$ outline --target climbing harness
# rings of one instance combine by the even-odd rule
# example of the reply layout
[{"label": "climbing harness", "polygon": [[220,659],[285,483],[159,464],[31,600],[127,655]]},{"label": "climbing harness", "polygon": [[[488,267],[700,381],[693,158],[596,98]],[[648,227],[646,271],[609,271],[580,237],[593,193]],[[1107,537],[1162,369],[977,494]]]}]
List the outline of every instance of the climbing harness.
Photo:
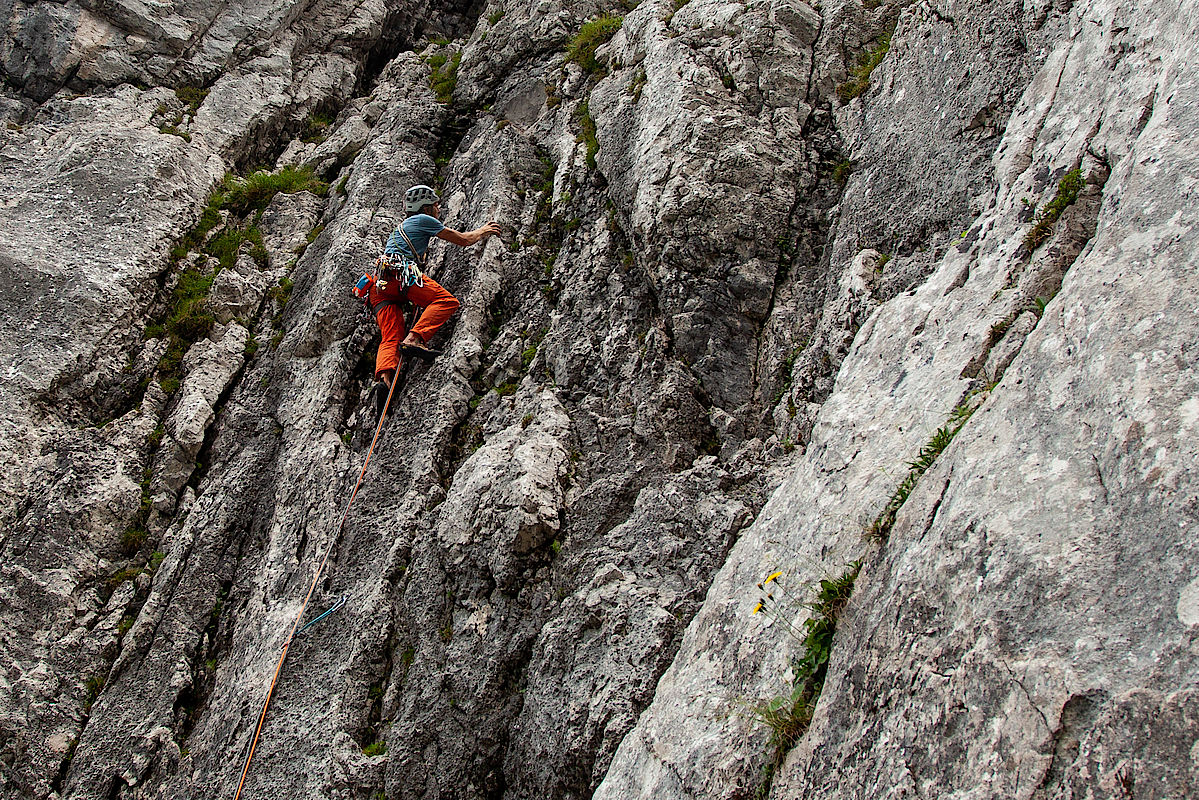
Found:
[{"label": "climbing harness", "polygon": [[402,358],[397,366],[372,440],[362,467],[335,533],[331,538],[317,569],[311,584],[284,644],[272,677],[240,778],[234,800],[239,800],[245,784],[252,758],[261,734],[270,702],[289,649],[298,635],[345,604],[345,596],[339,599],[334,606],[310,622],[301,629],[297,630],[310,600],[321,578],[333,546],[340,538],[352,506],[362,485],[366,471],[381,433],[390,403],[400,379],[400,374],[404,364]]},{"label": "climbing harness", "polygon": [[[373,318],[379,309],[387,305],[392,305],[395,301],[385,300],[372,307],[370,300],[371,291],[377,284],[387,282],[384,274],[388,271],[395,273],[402,294],[412,287],[424,288],[424,260],[417,256],[415,261],[401,253],[384,253],[375,260],[373,270],[362,274],[351,290],[355,298],[363,301],[365,313]],[[408,235],[403,231],[402,224],[396,228],[412,254],[416,255],[416,249]]]}]

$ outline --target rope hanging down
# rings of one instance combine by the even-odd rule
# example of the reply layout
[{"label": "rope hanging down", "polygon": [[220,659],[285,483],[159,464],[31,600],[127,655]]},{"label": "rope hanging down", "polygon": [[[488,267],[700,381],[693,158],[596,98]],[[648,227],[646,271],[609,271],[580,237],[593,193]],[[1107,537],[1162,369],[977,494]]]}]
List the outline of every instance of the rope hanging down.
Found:
[{"label": "rope hanging down", "polygon": [[329,541],[307,594],[297,615],[284,645],[275,669],[262,709],[250,749],[245,762],[234,799],[239,800],[241,796],[255,749],[261,733],[271,698],[287,654],[310,599],[320,579],[333,546],[339,539],[354,501],[361,486],[368,466],[381,432],[394,391],[399,382],[403,362],[401,358],[394,373],[391,384],[376,430],[359,475],[335,534]]}]

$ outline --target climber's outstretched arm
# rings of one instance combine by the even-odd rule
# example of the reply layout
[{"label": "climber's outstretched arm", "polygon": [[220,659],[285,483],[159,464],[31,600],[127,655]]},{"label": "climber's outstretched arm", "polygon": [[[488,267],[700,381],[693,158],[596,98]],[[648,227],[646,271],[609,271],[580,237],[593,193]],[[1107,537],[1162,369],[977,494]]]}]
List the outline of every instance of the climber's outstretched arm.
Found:
[{"label": "climber's outstretched arm", "polygon": [[464,233],[446,227],[436,236],[453,244],[465,247],[470,246],[492,235],[498,235],[500,231],[498,224],[493,222],[478,229]]}]

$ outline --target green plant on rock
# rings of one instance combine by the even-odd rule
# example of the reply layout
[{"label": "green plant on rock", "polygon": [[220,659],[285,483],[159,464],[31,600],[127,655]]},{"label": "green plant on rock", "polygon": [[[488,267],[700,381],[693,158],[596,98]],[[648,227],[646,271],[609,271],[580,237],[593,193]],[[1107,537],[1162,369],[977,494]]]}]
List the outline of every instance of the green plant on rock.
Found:
[{"label": "green plant on rock", "polygon": [[250,255],[260,266],[267,266],[268,257],[261,231],[257,226],[252,225],[244,229],[237,226],[230,226],[214,237],[203,247],[204,252],[218,259],[221,270],[234,267],[243,242],[249,242],[251,246]]},{"label": "green plant on rock", "polygon": [[110,589],[114,589],[118,587],[123,583],[133,580],[143,571],[140,568],[131,566],[121,569],[108,578],[107,583]]},{"label": "green plant on rock", "polygon": [[291,194],[306,190],[318,196],[326,196],[329,188],[328,184],[318,179],[310,167],[298,168],[288,165],[275,174],[262,169],[242,178],[227,174],[219,191],[220,207],[239,215],[245,215],[252,211],[264,209],[278,193]]},{"label": "green plant on rock", "polygon": [[780,366],[779,377],[779,387],[774,398],[774,404],[776,404],[781,400],[783,396],[790,392],[793,382],[793,375],[795,362],[807,345],[806,341],[788,351],[787,355]]},{"label": "green plant on rock", "polygon": [[138,552],[147,541],[148,533],[143,529],[136,526],[129,526],[123,533],[121,539],[121,550],[127,555],[132,555]]},{"label": "green plant on rock", "polygon": [[843,102],[847,102],[861,95],[870,87],[870,75],[881,63],[889,52],[894,24],[880,38],[877,44],[860,57],[858,65],[850,70],[849,80],[837,86],[837,94]]},{"label": "green plant on rock", "polygon": [[582,131],[581,139],[586,145],[586,155],[585,160],[588,167],[592,169],[596,168],[596,157],[599,147],[596,124],[590,114],[587,101],[581,101],[578,106],[574,116]]},{"label": "green plant on rock", "polygon": [[[840,576],[820,580],[812,600],[799,604],[785,588],[782,571],[775,572],[757,585],[762,594],[752,613],[763,613],[775,620],[800,646],[800,653],[791,663],[794,676],[787,692],[782,695],[748,705],[748,715],[771,730],[768,758],[763,770],[763,780],[755,796],[762,798],[768,795],[774,776],[787,754],[807,729],[826,678],[837,623],[848,602],[862,564],[860,560],[849,564]],[[808,608],[811,613],[800,627],[791,622],[797,605]]]},{"label": "green plant on rock", "polygon": [[577,63],[587,74],[598,75],[605,72],[604,68],[595,58],[596,50],[611,39],[621,29],[623,17],[606,14],[584,23],[580,30],[570,41],[567,46],[567,61]]},{"label": "green plant on rock", "polygon": [[1053,228],[1063,211],[1077,200],[1084,183],[1080,169],[1076,168],[1068,172],[1060,179],[1056,195],[1037,216],[1032,228],[1027,233],[1023,241],[1024,248],[1030,253],[1047,240],[1052,233]]},{"label": "green plant on rock", "polygon": [[271,288],[267,293],[267,298],[272,301],[277,302],[281,307],[286,306],[294,288],[294,283],[289,277],[284,276],[279,279],[277,286]]},{"label": "green plant on rock", "polygon": [[335,121],[335,116],[324,112],[313,112],[305,122],[301,140],[307,143],[319,143],[324,141],[328,138],[331,128]]},{"label": "green plant on rock", "polygon": [[642,95],[644,87],[648,81],[648,77],[646,71],[643,66],[637,69],[627,90],[632,97],[634,104],[638,103]]},{"label": "green plant on rock", "polygon": [[89,713],[95,701],[101,692],[105,684],[105,676],[91,676],[85,683],[84,706],[84,713]]},{"label": "green plant on rock", "polygon": [[430,80],[430,85],[439,102],[447,104],[451,103],[453,93],[456,88],[458,72],[462,56],[460,51],[449,56],[439,53],[430,57],[428,61],[431,67]]},{"label": "green plant on rock", "polygon": [[895,489],[881,512],[866,530],[867,537],[885,541],[895,522],[898,512],[914,489],[919,479],[928,469],[954,438],[977,408],[975,404],[968,400],[954,409],[947,422],[936,431],[928,442],[921,449],[914,460],[908,463],[909,472]]},{"label": "green plant on rock", "polygon": [[190,116],[194,117],[197,112],[199,107],[209,94],[209,90],[204,88],[184,86],[175,89],[176,96],[185,106],[185,113]]},{"label": "green plant on rock", "polygon": [[848,180],[854,169],[852,162],[848,160],[843,160],[837,164],[834,168],[831,176],[833,181],[839,185],[844,185]]},{"label": "green plant on rock", "polygon": [[159,127],[161,133],[177,136],[190,143],[191,141],[191,137],[190,133],[186,132],[171,124],[166,124]]},{"label": "green plant on rock", "polygon": [[189,232],[185,234],[171,251],[171,260],[177,262],[181,260],[193,249],[197,247],[207,237],[208,233],[222,223],[221,213],[224,196],[219,189],[211,194],[198,222]]},{"label": "green plant on rock", "polygon": [[387,748],[385,741],[379,740],[363,748],[363,754],[371,757],[386,754]]}]

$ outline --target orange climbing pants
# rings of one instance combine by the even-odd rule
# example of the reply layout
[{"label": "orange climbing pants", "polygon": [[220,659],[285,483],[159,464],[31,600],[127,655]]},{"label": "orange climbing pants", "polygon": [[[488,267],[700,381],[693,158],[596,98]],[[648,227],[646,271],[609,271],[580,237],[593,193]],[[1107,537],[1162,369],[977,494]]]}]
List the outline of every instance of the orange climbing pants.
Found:
[{"label": "orange climbing pants", "polygon": [[[398,348],[406,333],[403,306],[404,293],[399,290],[399,281],[389,279],[386,291],[380,292],[373,286],[371,290],[370,301],[382,334],[382,338],[376,360],[375,379],[380,380],[383,374],[396,369],[398,364]],[[411,331],[427,343],[460,306],[459,301],[439,284],[426,275],[423,279],[423,287],[411,286],[406,293],[408,301],[424,310]]]}]

